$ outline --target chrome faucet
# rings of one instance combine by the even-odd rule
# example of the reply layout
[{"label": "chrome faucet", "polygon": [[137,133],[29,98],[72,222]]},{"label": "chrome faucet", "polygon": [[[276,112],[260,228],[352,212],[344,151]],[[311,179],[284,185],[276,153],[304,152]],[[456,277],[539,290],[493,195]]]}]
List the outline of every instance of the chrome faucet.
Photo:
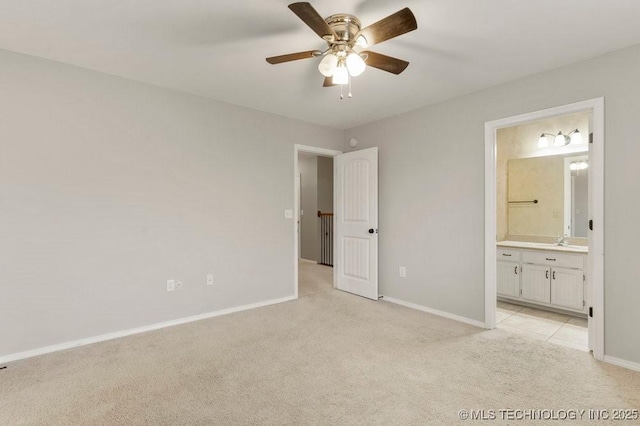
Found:
[{"label": "chrome faucet", "polygon": [[558,236],[556,240],[556,245],[561,246],[565,246],[568,244],[565,236]]}]

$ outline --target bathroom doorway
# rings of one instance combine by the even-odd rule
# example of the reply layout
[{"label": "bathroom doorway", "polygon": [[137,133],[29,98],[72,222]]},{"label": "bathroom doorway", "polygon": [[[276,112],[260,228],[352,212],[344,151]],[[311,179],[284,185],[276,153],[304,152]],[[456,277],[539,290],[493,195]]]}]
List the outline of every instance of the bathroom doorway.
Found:
[{"label": "bathroom doorway", "polygon": [[595,359],[603,359],[604,336],[603,295],[603,99],[587,101],[485,123],[486,166],[485,303],[487,328],[502,328],[561,345],[593,351]]}]

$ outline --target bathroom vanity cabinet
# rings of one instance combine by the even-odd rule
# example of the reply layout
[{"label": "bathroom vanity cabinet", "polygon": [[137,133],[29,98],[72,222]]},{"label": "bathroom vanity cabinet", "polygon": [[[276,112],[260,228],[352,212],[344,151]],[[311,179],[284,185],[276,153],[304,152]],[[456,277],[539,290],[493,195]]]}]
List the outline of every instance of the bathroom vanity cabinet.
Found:
[{"label": "bathroom vanity cabinet", "polygon": [[511,247],[497,247],[497,292],[499,297],[547,306],[579,313],[586,313],[586,276],[585,272],[586,258],[586,253],[571,253],[540,249],[526,249]]}]

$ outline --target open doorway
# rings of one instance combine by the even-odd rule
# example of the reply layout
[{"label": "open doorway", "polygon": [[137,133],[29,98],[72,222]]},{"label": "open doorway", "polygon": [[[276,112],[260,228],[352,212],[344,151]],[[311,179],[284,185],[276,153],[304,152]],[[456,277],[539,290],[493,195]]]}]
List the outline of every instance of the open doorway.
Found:
[{"label": "open doorway", "polygon": [[299,245],[299,272],[298,293],[299,297],[303,297],[333,288],[333,242],[334,238],[333,223],[334,210],[333,205],[333,158],[302,151],[298,155],[298,162],[299,198],[300,202],[298,227]]},{"label": "open doorway", "polygon": [[504,328],[554,343],[593,351],[595,359],[604,359],[603,246],[603,99],[597,99],[489,122],[485,126],[486,169],[485,276],[485,322],[487,328]]},{"label": "open doorway", "polygon": [[296,297],[303,297],[335,288],[334,255],[334,157],[341,153],[337,151],[300,145],[296,145],[294,162],[295,166],[295,207],[294,211],[295,227],[296,265],[295,269]]},{"label": "open doorway", "polygon": [[588,326],[586,301],[590,283],[586,278],[586,267],[588,251],[587,219],[588,215],[588,159],[589,111],[583,111],[498,129],[496,137],[497,285],[496,327],[540,340],[589,352]]}]

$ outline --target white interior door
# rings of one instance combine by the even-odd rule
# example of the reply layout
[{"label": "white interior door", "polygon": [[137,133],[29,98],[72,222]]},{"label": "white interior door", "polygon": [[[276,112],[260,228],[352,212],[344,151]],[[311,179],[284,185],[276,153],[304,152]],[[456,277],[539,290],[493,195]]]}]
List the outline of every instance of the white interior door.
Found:
[{"label": "white interior door", "polygon": [[378,299],[378,147],[339,155],[335,157],[336,167],[336,222],[335,243],[337,282],[338,289],[376,300]]}]

